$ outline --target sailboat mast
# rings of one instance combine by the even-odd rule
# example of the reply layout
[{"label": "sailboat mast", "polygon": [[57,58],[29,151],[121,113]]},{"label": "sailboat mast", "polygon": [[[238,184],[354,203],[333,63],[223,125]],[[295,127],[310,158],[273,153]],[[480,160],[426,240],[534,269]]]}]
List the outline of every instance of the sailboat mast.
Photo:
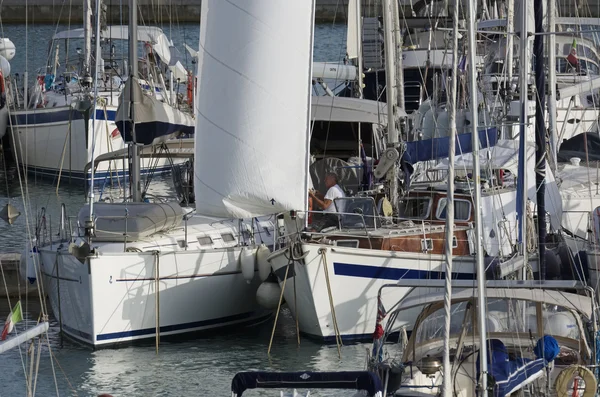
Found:
[{"label": "sailboat mast", "polygon": [[86,85],[90,86],[92,82],[91,75],[91,63],[92,21],[91,0],[84,0],[83,5],[83,10],[84,14],[83,18],[84,24],[84,46],[83,73],[84,77],[83,81]]},{"label": "sailboat mast", "polygon": [[475,1],[468,1],[468,40],[469,62],[469,87],[471,103],[471,125],[472,141],[473,175],[474,182],[473,191],[473,197],[475,229],[476,267],[478,298],[478,323],[480,343],[480,351],[481,397],[488,397],[487,382],[487,375],[488,371],[487,362],[487,344],[486,340],[487,332],[486,328],[485,279],[485,267],[483,255],[482,240],[481,195],[480,167],[479,156],[478,115],[478,95],[476,69],[476,28],[475,24],[476,18]]},{"label": "sailboat mast", "polygon": [[131,82],[130,87],[130,96],[129,115],[131,122],[131,131],[132,141],[129,145],[129,156],[130,162],[129,166],[131,195],[134,202],[141,202],[140,160],[138,148],[136,144],[137,140],[135,128],[134,102],[136,101],[135,95],[134,84],[138,84],[133,79],[138,77],[137,46],[138,46],[137,35],[137,0],[130,0],[129,5],[129,29],[128,27],[130,75],[129,78]]},{"label": "sailboat mast", "polygon": [[[543,16],[543,4],[544,0],[534,0],[535,36],[534,41],[535,69],[536,99],[535,127],[536,145],[536,175],[538,244],[540,275],[540,280],[545,280],[546,273],[545,250],[546,228],[545,193],[546,154],[545,97],[545,74],[544,61]],[[555,68],[555,65],[551,64],[549,68]]]},{"label": "sailboat mast", "polygon": [[[507,54],[506,59],[507,65],[506,69],[507,73],[507,82],[505,85],[506,90],[508,99],[507,102],[510,106],[513,96],[513,91],[512,87],[513,83],[513,57],[514,53],[513,34],[507,34],[506,42],[507,50]],[[507,0],[507,25],[506,32],[514,32],[514,10],[515,0]]]},{"label": "sailboat mast", "polygon": [[529,74],[528,29],[528,19],[527,15],[528,7],[528,0],[521,0],[521,8],[520,13],[521,23],[519,31],[520,35],[520,53],[519,57],[520,87],[520,101],[521,107],[520,122],[519,147],[518,194],[517,207],[521,206],[517,213],[520,213],[519,220],[519,231],[521,246],[521,252],[525,264],[528,260],[528,253],[526,243],[526,225],[527,209],[528,205],[527,200],[527,173],[528,141],[527,137],[528,133],[528,112],[529,108],[528,91]]},{"label": "sailboat mast", "polygon": [[[549,120],[550,142],[550,166],[553,171],[556,171],[557,153],[558,149],[557,122],[556,83],[556,38],[554,34],[551,34],[548,38],[548,104]],[[548,19],[548,28],[549,32],[556,32],[556,5],[555,0],[549,0]]]},{"label": "sailboat mast", "polygon": [[455,152],[456,130],[457,90],[458,68],[458,40],[459,0],[454,0],[453,5],[453,25],[452,48],[452,65],[450,91],[448,97],[449,105],[449,135],[450,143],[448,161],[448,179],[446,205],[446,230],[445,253],[446,258],[445,281],[444,313],[445,317],[443,363],[443,397],[453,397],[452,379],[452,368],[450,362],[451,307],[453,254],[454,224],[454,184],[455,174],[454,170]]},{"label": "sailboat mast", "polygon": [[396,89],[397,104],[398,108],[405,111],[404,83],[402,51],[402,38],[400,26],[400,18],[398,0],[392,1],[393,7],[393,14],[392,14],[394,25],[395,48],[396,48],[396,71],[397,91]]},{"label": "sailboat mast", "polygon": [[[355,15],[356,19],[356,39],[357,59],[358,77],[358,97],[363,99],[363,65],[362,42],[362,0],[354,0],[356,9]],[[359,124],[359,130],[360,128],[360,122]]]},{"label": "sailboat mast", "polygon": [[[100,12],[97,12],[96,19],[96,27],[95,66],[95,73],[96,75],[94,80],[94,98],[98,98],[98,79],[100,71],[100,63],[99,61],[102,55],[101,53],[100,32],[100,18],[101,20]],[[91,184],[89,191],[89,221],[93,226],[94,212],[94,188],[95,168],[93,165],[90,170]],[[95,156],[96,128],[96,120],[97,114],[94,99],[92,106],[93,117],[92,130],[92,139],[91,164],[94,164]],[[96,0],[96,9],[99,10],[101,0]]]},{"label": "sailboat mast", "polygon": [[[394,64],[395,56],[395,48],[393,34],[392,14],[394,9],[391,1],[398,1],[396,0],[383,0],[384,38],[385,60],[386,84],[387,120],[387,143],[389,148],[395,148],[399,141],[395,123],[394,111],[395,105],[395,68]],[[390,200],[395,212],[398,206],[398,169],[395,164],[389,172],[390,178]]]}]

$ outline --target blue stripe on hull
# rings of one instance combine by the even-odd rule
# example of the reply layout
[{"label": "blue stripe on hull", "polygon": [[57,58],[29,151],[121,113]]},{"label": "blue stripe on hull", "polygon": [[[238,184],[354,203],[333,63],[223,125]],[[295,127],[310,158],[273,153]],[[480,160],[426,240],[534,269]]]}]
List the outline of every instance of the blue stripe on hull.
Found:
[{"label": "blue stripe on hull", "polygon": [[[160,327],[160,332],[163,333],[177,331],[183,331],[180,333],[191,332],[196,328],[212,326],[217,326],[236,321],[240,321],[251,320],[252,316],[256,314],[256,312],[248,312],[241,314],[219,318],[193,322]],[[97,335],[96,340],[99,341],[107,341],[125,338],[149,335],[155,335],[156,331],[156,327],[127,331],[102,334]],[[256,321],[261,321],[271,316],[270,313],[256,319]]]},{"label": "blue stripe on hull", "polygon": [[[22,112],[10,114],[11,124],[14,126],[31,126],[51,123],[66,122],[76,120],[83,120],[83,114],[68,107],[56,107],[58,108],[44,109],[44,108],[21,113]],[[96,120],[102,120],[115,121],[116,110],[107,110],[105,115],[104,109],[96,109]],[[93,119],[93,114],[91,114],[89,119]]]},{"label": "blue stripe on hull", "polygon": [[[444,279],[445,275],[444,271],[432,271],[384,267],[378,266],[361,265],[333,262],[334,274],[342,276],[358,277],[363,278],[390,280],[397,281],[401,279]],[[470,272],[468,273],[454,273],[452,278],[462,280],[472,280],[476,277],[474,273]]]},{"label": "blue stripe on hull", "polygon": [[[156,139],[179,132],[184,134],[193,135],[195,130],[194,126],[178,124],[174,124],[166,122],[156,121],[150,121],[152,122],[135,123],[135,129],[137,141],[134,141],[139,144],[149,145]],[[129,142],[133,141],[133,137],[131,133],[131,122],[127,121],[118,121],[116,124],[124,141]]]},{"label": "blue stripe on hull", "polygon": [[[349,334],[341,335],[342,341],[352,343],[356,343],[369,341],[373,341],[373,333],[369,333],[367,334]],[[336,336],[325,336],[327,337],[313,335],[301,332],[302,335],[311,340],[327,344],[336,344]],[[387,338],[394,339],[399,335],[399,332],[394,332]],[[409,338],[412,331],[407,331]]]},{"label": "blue stripe on hull", "polygon": [[[113,181],[120,180],[128,180],[129,176],[128,169],[123,172],[122,168],[111,172],[107,171],[96,172],[94,175],[94,185],[100,185],[111,182],[111,174]],[[59,170],[55,169],[40,167],[19,165],[22,167],[26,167],[28,174],[35,175],[43,179],[52,180],[57,180],[59,174]],[[91,180],[91,174],[84,175],[84,173],[80,171],[70,171],[67,169],[62,169],[61,180],[63,182],[68,182],[70,178],[72,181],[81,182],[86,181],[88,184]],[[162,174],[172,172],[172,167],[169,165],[154,169],[154,174]],[[141,174],[144,175],[149,174],[152,170],[149,168],[141,168]]]}]

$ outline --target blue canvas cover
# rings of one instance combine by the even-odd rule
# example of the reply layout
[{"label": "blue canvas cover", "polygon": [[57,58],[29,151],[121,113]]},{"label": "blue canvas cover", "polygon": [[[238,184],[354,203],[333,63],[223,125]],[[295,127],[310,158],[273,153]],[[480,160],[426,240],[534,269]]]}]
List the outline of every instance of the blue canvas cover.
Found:
[{"label": "blue canvas cover", "polygon": [[[493,382],[487,386],[492,388],[493,397],[504,397],[530,383],[532,379],[542,374],[548,364],[547,360],[540,358],[533,360],[518,358],[511,361],[505,346],[501,340],[497,339],[488,339],[488,371]],[[477,376],[479,379],[480,373],[480,357],[477,360]]]},{"label": "blue canvas cover", "polygon": [[369,396],[374,396],[378,393],[381,393],[383,388],[379,378],[375,373],[366,371],[344,371],[340,372],[241,372],[236,374],[233,379],[231,389],[237,396],[241,396],[245,390],[259,388],[287,388],[336,389],[346,389],[363,390],[367,392]]},{"label": "blue canvas cover", "polygon": [[[450,137],[442,137],[423,140],[406,142],[406,151],[403,156],[403,160],[411,164],[421,161],[427,161],[436,159],[447,158],[449,154],[450,144]],[[459,155],[472,152],[472,133],[456,134],[455,149],[456,155]],[[496,128],[488,128],[478,132],[480,145],[481,149],[495,146],[498,139],[498,133]]]}]

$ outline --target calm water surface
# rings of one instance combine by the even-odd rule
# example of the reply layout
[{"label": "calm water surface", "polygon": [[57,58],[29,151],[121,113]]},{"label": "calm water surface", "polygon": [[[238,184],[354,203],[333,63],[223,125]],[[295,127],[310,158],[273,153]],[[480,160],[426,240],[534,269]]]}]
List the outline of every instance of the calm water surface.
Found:
[{"label": "calm water surface", "polygon": [[[94,396],[104,392],[116,396],[176,396],[204,394],[230,396],[230,382],[236,372],[246,370],[276,370],[281,371],[304,370],[355,370],[364,368],[366,344],[343,346],[341,361],[335,346],[324,346],[305,339],[297,346],[294,322],[287,309],[283,309],[270,359],[266,354],[273,321],[251,328],[188,341],[162,343],[157,355],[154,345],[95,351],[60,338],[56,321],[52,319],[48,346],[43,347],[35,395],[48,396],[59,394],[65,396]],[[12,226],[0,221],[0,252],[20,252],[25,245],[28,219],[32,225],[41,208],[45,208],[47,216],[55,225],[60,213],[60,203],[66,203],[69,215],[76,215],[84,201],[83,187],[62,182],[58,190],[55,181],[40,180],[34,176],[20,177],[15,166],[0,164],[0,208],[9,202],[23,213]],[[5,25],[0,32],[1,36],[9,37],[17,46],[17,54],[11,63],[13,73],[33,72],[45,66],[49,39],[55,32],[63,30],[68,26],[30,26],[27,32],[24,26]],[[14,350],[0,357],[0,396],[26,396],[25,368],[30,368],[24,351]],[[328,24],[316,26],[314,60],[319,61],[338,61],[345,55],[345,26]],[[199,26],[181,25],[162,28],[186,56],[183,43],[198,48]],[[168,197],[174,195],[170,176],[154,179],[149,192],[157,196]],[[40,311],[39,299],[30,297],[24,309],[31,326]],[[119,187],[107,185],[95,194],[119,196]],[[5,298],[0,298],[0,319],[5,319],[10,307]],[[278,395],[278,390],[261,393],[252,390],[247,395]],[[327,395],[345,395],[333,391]],[[186,59],[186,66],[191,67],[191,61]],[[51,362],[51,353],[56,360]]]}]

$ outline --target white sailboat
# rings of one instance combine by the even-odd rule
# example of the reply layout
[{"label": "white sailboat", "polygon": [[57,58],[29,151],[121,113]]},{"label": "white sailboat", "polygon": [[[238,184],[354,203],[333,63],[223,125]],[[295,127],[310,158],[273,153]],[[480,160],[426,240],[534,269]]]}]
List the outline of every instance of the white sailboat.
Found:
[{"label": "white sailboat", "polygon": [[[117,127],[115,119],[120,96],[127,76],[127,63],[115,50],[130,37],[127,26],[106,26],[92,34],[92,15],[90,0],[84,1],[85,27],[59,32],[53,36],[46,69],[36,76],[32,85],[31,74],[24,73],[22,82],[15,81],[9,94],[11,131],[10,135],[12,155],[28,172],[50,179],[58,178],[73,181],[91,181],[91,175],[83,170],[94,156],[125,148],[126,143]],[[143,58],[134,60],[140,63],[141,78],[140,86],[155,99],[175,107],[174,84],[178,80],[184,85],[187,80],[187,73],[184,67],[171,53],[172,43],[158,27],[139,27],[133,40],[144,44]],[[99,184],[129,175],[127,170],[118,160],[101,164],[94,175],[93,182]],[[144,160],[141,165],[142,173],[160,173],[171,169],[170,161],[164,159]],[[194,124],[191,120],[180,128],[181,133],[192,133]],[[97,51],[92,51],[92,37],[99,35],[102,39]],[[71,45],[82,41],[83,49],[74,56]],[[97,93],[92,92],[92,85],[97,80]],[[17,88],[21,83],[25,87],[22,95]],[[97,70],[93,65],[97,56]]]},{"label": "white sailboat", "polygon": [[[140,196],[134,182],[132,202],[86,206],[80,211],[79,228],[67,234],[65,240],[43,244],[39,248],[42,275],[52,309],[66,335],[96,347],[143,339],[260,321],[272,313],[258,306],[256,296],[261,279],[255,276],[257,264],[261,274],[268,277],[269,267],[264,259],[276,233],[268,214],[306,206],[307,166],[305,156],[290,156],[286,150],[274,151],[288,145],[306,145],[308,141],[311,85],[313,1],[285,4],[275,1],[239,2],[203,1],[202,6],[197,98],[196,105],[198,138],[195,143],[195,186],[196,208],[187,210],[174,203],[136,203]],[[266,55],[279,52],[282,64],[263,62]],[[296,187],[288,190],[279,188],[284,179]],[[133,162],[140,151],[132,148]],[[287,46],[279,45],[284,36]]]},{"label": "white sailboat", "polygon": [[[291,311],[298,316],[300,331],[319,340],[330,341],[342,339],[367,339],[371,336],[378,307],[377,297],[380,288],[391,281],[402,279],[437,279],[443,276],[444,264],[445,221],[447,210],[446,182],[442,180],[413,187],[398,203],[397,216],[393,218],[384,210],[385,200],[381,199],[387,190],[391,202],[398,185],[394,185],[395,176],[389,177],[399,156],[393,152],[401,147],[393,137],[395,113],[388,108],[388,135],[387,150],[381,153],[379,167],[383,168],[378,177],[387,176],[388,184],[375,185],[379,190],[363,192],[355,197],[336,199],[335,205],[345,208],[337,224],[325,230],[293,232],[286,236],[286,241],[269,258],[273,269],[282,286],[287,271],[288,278],[295,278],[294,283],[288,281],[284,294]],[[478,185],[466,177],[473,169],[473,162],[465,160],[471,156],[464,153],[463,180],[455,196],[455,222],[457,227],[452,237],[452,252],[454,259],[453,279],[474,279],[476,242],[473,224],[476,208],[482,209],[482,243],[489,260],[495,257],[505,260],[514,256],[517,244],[517,186],[494,181],[504,168],[512,169],[516,174],[516,148],[499,143],[500,147],[482,150],[479,157],[486,160],[485,169],[489,186]],[[398,301],[411,288],[386,290],[382,297],[386,306]],[[393,77],[390,78],[387,104],[394,103]],[[415,311],[401,319],[405,325],[411,325],[418,313]],[[482,192],[480,206],[471,197],[478,189]],[[529,198],[535,199],[535,186],[527,184]],[[526,158],[533,161],[533,151],[529,151]],[[294,295],[304,297],[296,304]],[[507,261],[509,269],[514,263],[512,259]],[[389,44],[389,54],[393,53],[393,45]],[[407,142],[407,152],[414,142]],[[472,116],[473,124],[477,125],[476,116]],[[464,134],[460,141],[464,145]],[[388,21],[386,31],[391,27]]]}]

